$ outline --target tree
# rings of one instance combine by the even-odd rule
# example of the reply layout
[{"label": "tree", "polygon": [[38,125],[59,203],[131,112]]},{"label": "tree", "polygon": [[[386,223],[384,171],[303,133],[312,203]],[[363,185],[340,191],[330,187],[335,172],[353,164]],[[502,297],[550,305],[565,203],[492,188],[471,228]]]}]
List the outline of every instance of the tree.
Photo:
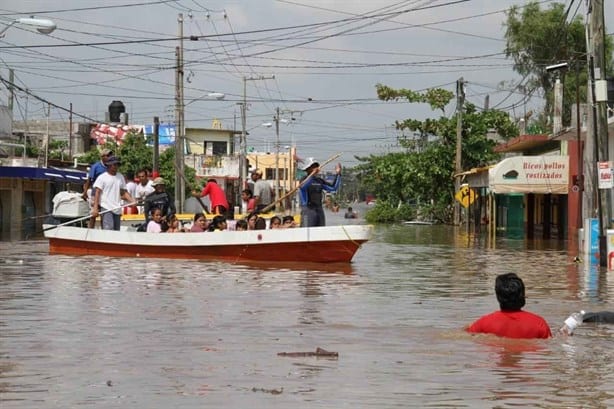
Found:
[{"label": "tree", "polygon": [[[456,133],[456,116],[449,118],[443,116],[445,106],[450,103],[454,96],[451,92],[441,89],[432,89],[422,93],[404,89],[395,90],[378,83],[377,88],[378,97],[383,100],[406,100],[410,102],[428,103],[433,109],[441,110],[442,116],[436,119],[429,118],[424,120],[410,119],[396,121],[396,128],[401,131],[408,130],[417,133],[422,142],[418,150],[410,139],[400,139],[400,144],[406,148],[406,152],[358,158],[361,163],[355,170],[363,175],[362,181],[366,189],[378,197],[377,207],[397,207],[401,213],[406,214],[405,206],[412,205],[418,208],[423,216],[446,222],[450,221],[451,214],[450,210],[454,199],[454,184]],[[494,162],[499,156],[493,153],[495,142],[486,137],[489,130],[495,129],[502,138],[507,139],[517,135],[518,131],[506,113],[494,110],[478,111],[472,104],[466,104],[463,115],[462,166],[465,170]],[[384,219],[390,219],[389,213],[386,209]]]},{"label": "tree", "polygon": [[[523,76],[523,84],[519,85],[529,95],[538,92],[546,97],[545,115],[552,113],[554,83],[557,75],[561,75],[564,86],[563,101],[563,124],[569,124],[572,106],[575,102],[576,77],[574,73],[577,66],[580,75],[578,80],[580,87],[581,103],[586,101],[587,70],[585,25],[581,16],[576,16],[568,22],[570,8],[565,9],[565,5],[561,3],[550,4],[549,8],[542,10],[538,2],[532,2],[521,7],[513,6],[507,11],[506,30],[506,55],[514,60],[514,70]],[[546,72],[546,66],[567,61],[572,71],[568,74]],[[606,52],[609,71],[612,72],[612,39],[608,37],[606,41]]]}]

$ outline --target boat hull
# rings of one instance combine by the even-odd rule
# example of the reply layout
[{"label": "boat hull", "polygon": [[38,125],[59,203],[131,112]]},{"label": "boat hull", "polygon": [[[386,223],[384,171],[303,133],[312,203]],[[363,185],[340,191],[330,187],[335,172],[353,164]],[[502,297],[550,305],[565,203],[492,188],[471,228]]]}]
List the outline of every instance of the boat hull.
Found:
[{"label": "boat hull", "polygon": [[348,225],[322,227],[248,231],[232,231],[197,233],[145,233],[125,231],[112,231],[63,226],[56,227],[46,226],[45,236],[49,239],[49,250],[51,254],[84,255],[93,255],[117,257],[222,260],[234,262],[245,261],[276,262],[310,262],[327,263],[350,262],[361,245],[369,239],[373,227],[362,225]]}]

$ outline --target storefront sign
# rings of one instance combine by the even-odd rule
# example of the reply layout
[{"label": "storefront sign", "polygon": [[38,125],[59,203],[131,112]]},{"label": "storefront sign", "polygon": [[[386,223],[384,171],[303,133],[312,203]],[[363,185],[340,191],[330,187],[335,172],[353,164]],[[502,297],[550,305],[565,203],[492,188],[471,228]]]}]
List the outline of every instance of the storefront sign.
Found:
[{"label": "storefront sign", "polygon": [[569,182],[569,156],[545,155],[543,156],[518,156],[505,159],[489,170],[489,187],[492,192],[497,193],[538,193],[567,194]]},{"label": "storefront sign", "polygon": [[598,162],[598,185],[599,189],[610,189],[614,187],[614,180],[612,170],[613,166],[611,160],[606,162]]}]

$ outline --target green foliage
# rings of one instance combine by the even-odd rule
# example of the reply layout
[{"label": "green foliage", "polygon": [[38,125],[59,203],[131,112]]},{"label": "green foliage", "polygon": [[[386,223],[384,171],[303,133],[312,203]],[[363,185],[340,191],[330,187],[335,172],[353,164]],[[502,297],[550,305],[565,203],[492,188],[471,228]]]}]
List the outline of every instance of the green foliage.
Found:
[{"label": "green foliage", "polygon": [[454,98],[454,94],[451,92],[443,89],[437,88],[430,89],[423,93],[418,92],[406,89],[400,89],[396,90],[381,84],[377,84],[376,87],[378,98],[385,101],[405,99],[409,102],[416,103],[428,103],[433,110],[436,109],[443,111],[446,105]]},{"label": "green foliage", "polygon": [[[387,222],[404,219],[418,212],[423,219],[447,222],[451,220],[454,197],[454,183],[457,116],[450,118],[442,117],[435,119],[427,119],[423,121],[412,119],[397,121],[397,129],[415,131],[421,140],[417,146],[412,140],[401,141],[408,151],[356,158],[362,163],[355,168],[364,190],[373,193],[378,199],[375,208],[368,212],[367,218],[373,222]],[[493,152],[494,142],[486,137],[488,132],[494,129],[502,138],[507,139],[517,136],[519,132],[506,113],[493,110],[479,111],[471,104],[466,104],[463,114],[462,145],[462,169],[469,169],[482,166],[495,162],[500,157]],[[411,102],[425,102],[438,109],[444,109],[440,105],[442,95],[449,94],[448,103],[451,99],[451,93],[433,90],[418,95],[410,90],[393,90],[378,83],[378,96],[384,100],[404,98]]]},{"label": "green foliage", "polygon": [[[560,3],[551,3],[547,9],[541,9],[540,4],[534,1],[521,7],[513,6],[508,10],[505,24],[506,56],[514,59],[514,70],[525,78],[522,88],[528,95],[541,91],[546,97],[545,113],[551,115],[553,103],[553,90],[556,74],[546,72],[546,66],[561,62],[569,62],[570,70],[566,73],[560,73],[564,85],[563,100],[563,124],[569,124],[571,109],[576,99],[576,84],[579,85],[580,102],[586,102],[587,69],[585,24],[582,17],[578,15],[569,22],[565,13],[566,4]],[[611,37],[606,37],[606,62],[608,72],[612,73],[613,61],[612,56],[613,42]]]},{"label": "green foliage", "polygon": [[64,160],[66,155],[68,154],[68,141],[51,141],[49,145],[49,149],[48,154],[50,159],[59,159]]},{"label": "green foliage", "polygon": [[110,147],[121,160],[120,172],[125,173],[130,170],[136,174],[139,170],[145,167],[152,168],[153,156],[153,148],[147,145],[147,141],[142,134],[128,133],[125,137],[122,144],[117,148]]},{"label": "green foliage", "polygon": [[391,223],[399,220],[397,215],[396,208],[388,202],[379,199],[373,209],[369,210],[365,216],[365,220],[369,223]]}]

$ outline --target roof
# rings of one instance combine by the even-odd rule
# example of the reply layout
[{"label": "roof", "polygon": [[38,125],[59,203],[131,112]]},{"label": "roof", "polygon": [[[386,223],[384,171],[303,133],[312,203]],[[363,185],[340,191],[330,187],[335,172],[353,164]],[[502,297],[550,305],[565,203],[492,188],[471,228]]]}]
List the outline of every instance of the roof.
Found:
[{"label": "roof", "polygon": [[526,135],[521,135],[506,142],[507,143],[500,144],[494,147],[494,152],[498,153],[513,152],[525,152],[546,145],[551,142],[551,138],[547,135],[543,134],[537,135],[528,135],[524,134]]},{"label": "roof", "polygon": [[87,178],[87,173],[82,171],[76,170],[65,169],[45,168],[0,166],[0,177],[12,178],[35,179],[50,180],[73,183],[83,183]]}]

